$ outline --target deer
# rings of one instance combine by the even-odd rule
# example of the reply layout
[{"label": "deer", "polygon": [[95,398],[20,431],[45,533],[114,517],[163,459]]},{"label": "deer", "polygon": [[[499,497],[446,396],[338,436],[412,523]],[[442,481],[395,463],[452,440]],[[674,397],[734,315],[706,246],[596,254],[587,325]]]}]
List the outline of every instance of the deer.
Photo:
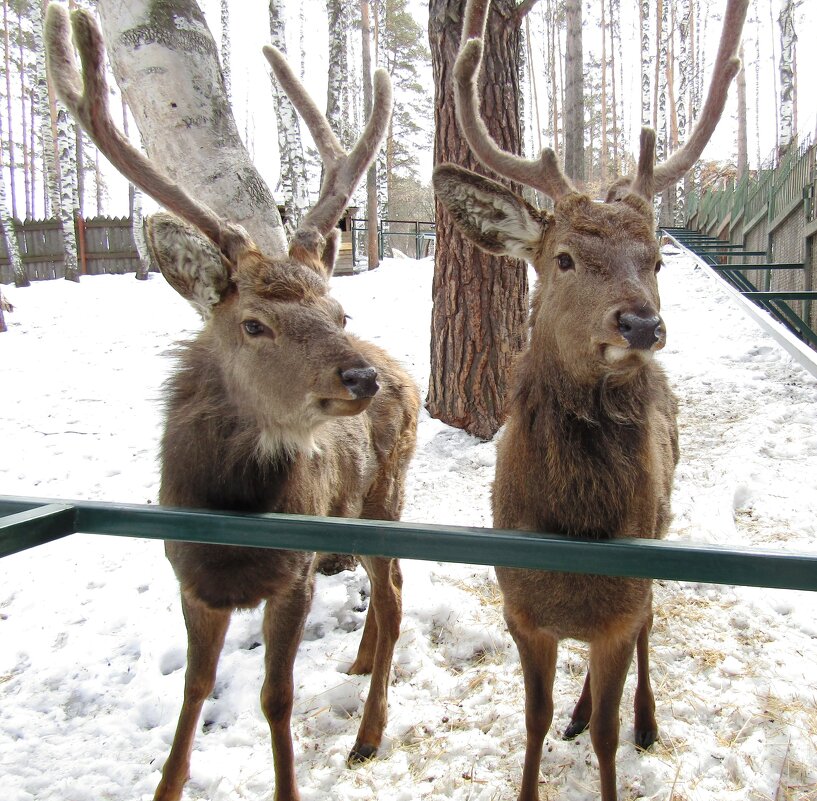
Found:
[{"label": "deer", "polygon": [[[730,83],[740,67],[737,53],[748,0],[729,0],[711,85],[699,122],[687,143],[662,164],[655,165],[655,132],[642,128],[636,174],[616,180],[601,203],[578,191],[560,168],[554,151],[546,147],[535,161],[502,150],[492,138],[481,116],[477,84],[482,58],[488,0],[468,0],[454,75],[456,112],[460,130],[479,162],[500,177],[535,189],[554,200],[553,212],[538,210],[500,182],[452,164],[437,165],[432,179],[438,200],[467,238],[488,252],[525,260],[537,275],[531,305],[528,343],[516,360],[491,492],[494,527],[608,541],[618,538],[663,538],[669,529],[674,471],[679,458],[676,397],[654,355],[667,343],[656,277],[662,263],[654,226],[653,197],[681,178],[696,161],[721,117]],[[543,743],[553,718],[553,689],[559,640],[570,638],[589,643],[589,670],[563,738],[572,739],[589,727],[592,746],[598,759],[601,801],[616,801],[616,756],[619,740],[619,711],[626,677],[635,652],[637,671],[634,706],[634,742],[638,749],[648,749],[658,738],[654,696],[649,677],[649,637],[653,622],[652,580],[496,567],[506,623],[518,650],[524,680],[526,747],[518,801],[537,801]]]},{"label": "deer", "polygon": [[[277,79],[309,128],[326,168],[319,196],[290,240],[288,255],[267,256],[256,248],[246,231],[201,204],[163,174],[118,131],[109,113],[103,37],[91,13],[51,4],[47,11],[46,32],[49,72],[60,97],[110,162],[126,177],[168,210],[150,217],[146,235],[152,255],[169,284],[201,313],[205,323],[199,333],[181,346],[176,369],[166,385],[159,502],[165,506],[238,512],[399,519],[404,501],[406,472],[415,446],[420,393],[408,373],[383,350],[346,332],[345,310],[330,294],[329,281],[339,248],[338,220],[386,133],[393,100],[387,72],[375,72],[373,110],[359,141],[347,153],[281,53],[268,45],[263,51]],[[276,801],[299,799],[291,731],[294,663],[312,596],[315,553],[167,540],[164,549],[179,583],[188,640],[184,695],[175,735],[154,797],[156,801],[179,800],[188,776],[195,733],[204,701],[214,688],[217,665],[233,610],[264,605],[265,676],[259,699],[271,733]],[[350,766],[375,756],[387,721],[387,693],[393,653],[400,629],[402,575],[396,558],[361,557],[371,584],[371,598],[352,674],[372,673]],[[79,71],[69,39],[70,26],[82,64]]]}]

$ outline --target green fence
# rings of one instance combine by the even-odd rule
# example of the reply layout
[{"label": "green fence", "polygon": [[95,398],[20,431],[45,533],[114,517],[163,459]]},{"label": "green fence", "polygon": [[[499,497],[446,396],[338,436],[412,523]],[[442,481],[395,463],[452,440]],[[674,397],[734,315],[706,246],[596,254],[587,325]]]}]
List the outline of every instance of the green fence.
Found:
[{"label": "green fence", "polygon": [[323,518],[275,514],[249,515],[94,502],[81,502],[0,496],[0,557],[12,554],[76,533],[96,534],[284,549],[348,553],[460,563],[520,567],[586,574],[622,576],[817,591],[817,554],[768,551],[754,548],[726,547],[700,543],[638,539],[590,540],[490,529],[412,524],[341,518]]}]

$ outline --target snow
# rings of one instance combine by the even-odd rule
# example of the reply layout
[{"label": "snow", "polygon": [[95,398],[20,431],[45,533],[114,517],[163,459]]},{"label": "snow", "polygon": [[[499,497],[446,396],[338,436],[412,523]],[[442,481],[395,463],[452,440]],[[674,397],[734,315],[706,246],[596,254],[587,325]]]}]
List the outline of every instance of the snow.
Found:
[{"label": "snow", "polygon": [[[157,541],[77,535],[0,560],[0,766],[4,801],[113,801],[151,798],[173,734],[182,692],[185,636],[175,579]],[[296,706],[292,723],[302,799],[491,801],[516,798],[524,751],[524,697],[518,657],[506,629],[492,568],[405,561],[404,620],[395,656],[386,736],[378,759],[350,771],[344,762],[357,730],[369,679],[344,673],[355,655],[367,599],[363,569],[317,579],[315,600],[296,665]],[[812,594],[657,581],[652,669],[661,739],[650,752],[637,754],[632,741],[633,671],[625,691],[618,762],[619,799],[751,801],[817,799],[817,678],[814,670],[817,600]],[[158,275],[139,283],[130,276],[102,276],[71,283],[57,280],[6,292],[16,308],[0,341],[2,392],[0,490],[3,494],[147,503],[157,499],[161,385],[170,370],[173,343],[198,329],[197,316]],[[813,552],[817,547],[817,383],[749,318],[722,284],[683,252],[668,251],[660,279],[669,344],[660,357],[680,398],[682,459],[677,474],[671,538]],[[272,798],[274,782],[268,728],[257,701],[262,679],[261,617],[258,611],[235,615],[219,667],[217,686],[204,709],[184,798],[217,801]],[[495,448],[422,414],[404,520],[487,527]],[[383,345],[405,363],[423,390],[427,387],[432,263],[393,259],[374,272],[333,281],[356,332]],[[585,646],[565,641],[560,650],[554,718],[542,762],[541,798],[577,801],[598,795],[598,770],[587,733],[570,743],[560,738],[584,679]]]}]

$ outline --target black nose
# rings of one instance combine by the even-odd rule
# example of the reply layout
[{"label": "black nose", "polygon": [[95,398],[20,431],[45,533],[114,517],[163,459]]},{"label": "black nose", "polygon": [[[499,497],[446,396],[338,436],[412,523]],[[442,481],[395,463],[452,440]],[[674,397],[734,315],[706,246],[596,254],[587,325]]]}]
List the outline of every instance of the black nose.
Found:
[{"label": "black nose", "polygon": [[644,316],[632,313],[622,313],[619,317],[619,331],[628,342],[631,348],[647,350],[651,348],[660,338],[661,318],[656,315]]},{"label": "black nose", "polygon": [[367,367],[363,368],[353,368],[345,370],[340,373],[340,377],[343,384],[350,392],[354,398],[362,398],[373,397],[379,389],[377,381],[377,371],[372,367]]}]

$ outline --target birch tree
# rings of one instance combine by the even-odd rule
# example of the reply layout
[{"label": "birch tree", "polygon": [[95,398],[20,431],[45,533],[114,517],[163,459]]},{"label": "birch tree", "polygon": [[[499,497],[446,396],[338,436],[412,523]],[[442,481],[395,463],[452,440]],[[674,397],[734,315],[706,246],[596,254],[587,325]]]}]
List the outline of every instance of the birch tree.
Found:
[{"label": "birch tree", "polygon": [[14,119],[12,113],[11,64],[10,54],[11,50],[10,40],[9,7],[8,0],[3,0],[3,10],[4,32],[3,36],[6,104],[7,120],[7,135],[8,161],[10,176],[9,184],[12,214],[14,218],[18,217],[15,174],[16,166]]},{"label": "birch tree", "polygon": [[[299,119],[291,102],[285,93],[281,91],[276,80],[271,76],[272,90],[274,101],[280,161],[280,186],[284,197],[285,217],[285,226],[290,234],[296,230],[309,205],[307,175]],[[270,42],[283,53],[287,53],[284,18],[281,0],[270,0],[269,5]]]},{"label": "birch tree", "polygon": [[286,238],[272,193],[255,168],[240,137],[226,94],[215,42],[196,0],[174,0],[171,6],[144,0],[98,0],[98,7],[113,72],[130,108],[138,111],[135,118],[145,150],[155,165],[185,189],[219,214],[243,226],[262,251],[272,256],[286,254]]},{"label": "birch tree", "polygon": [[16,287],[26,287],[30,284],[25,267],[22,262],[19,246],[12,217],[9,212],[5,178],[5,171],[0,167],[0,236],[2,236],[9,262],[12,268]]},{"label": "birch tree", "polygon": [[746,173],[748,166],[747,108],[746,97],[746,80],[744,50],[742,42],[739,55],[741,62],[741,67],[736,77],[737,91],[737,121],[738,125],[737,144],[737,173],[736,178],[739,183]]},{"label": "birch tree", "polygon": [[[378,210],[376,160],[370,165],[366,175],[366,183],[367,243],[367,257],[369,270],[375,269],[379,263],[378,238]],[[370,6],[368,0],[360,0],[361,20],[362,66],[364,105],[364,112],[367,120],[371,114],[372,106],[372,78],[371,49]]]},{"label": "birch tree", "polygon": [[650,55],[650,41],[649,30],[651,1],[647,0],[641,0],[639,5],[640,41],[641,87],[641,122],[643,127],[651,124],[651,113],[650,90],[651,86],[650,75],[651,60]]},{"label": "birch tree", "polygon": [[230,21],[229,0],[220,0],[221,43],[220,47],[221,65],[225,93],[229,102],[231,98],[231,50]]},{"label": "birch tree", "polygon": [[330,126],[337,136],[344,148],[348,148],[353,140],[353,133],[350,129],[347,84],[349,80],[348,45],[351,10],[348,4],[350,0],[326,0],[329,32],[327,96],[326,117]]},{"label": "birch tree", "polygon": [[794,69],[794,51],[797,39],[794,20],[796,4],[795,0],[783,0],[778,18],[781,47],[779,66],[780,82],[780,112],[779,121],[778,152],[780,157],[788,151],[795,139],[796,132],[794,122],[796,115],[795,108],[794,85],[795,78]]}]

